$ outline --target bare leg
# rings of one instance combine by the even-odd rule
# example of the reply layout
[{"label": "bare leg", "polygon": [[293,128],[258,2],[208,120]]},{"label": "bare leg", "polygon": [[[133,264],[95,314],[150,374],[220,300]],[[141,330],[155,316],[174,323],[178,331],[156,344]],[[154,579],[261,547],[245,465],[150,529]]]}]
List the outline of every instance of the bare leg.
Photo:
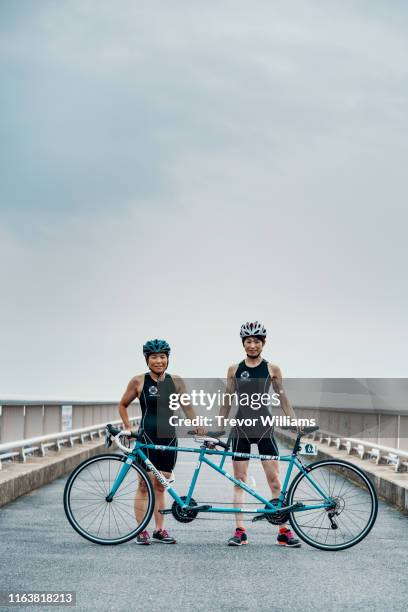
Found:
[{"label": "bare leg", "polygon": [[[160,484],[153,474],[149,472],[149,476],[152,482],[155,494],[155,500],[154,517],[156,526],[156,530],[163,529],[165,517],[159,513],[159,509],[164,509],[166,504],[166,490],[164,486]],[[168,480],[171,476],[171,472],[163,472],[162,473],[164,477]]]},{"label": "bare leg", "polygon": [[[267,481],[271,491],[272,497],[274,499],[278,498],[280,494],[281,490],[281,482],[279,476],[279,462],[272,460],[262,461],[262,466],[266,475]],[[280,527],[287,527],[287,523],[280,525]]]},{"label": "bare leg", "polygon": [[[246,482],[249,462],[248,460],[244,461],[232,461],[233,465],[234,475],[235,478],[244,482]],[[244,498],[244,490],[240,487],[234,484],[233,497],[233,501],[234,507],[242,507]],[[236,527],[244,528],[244,524],[241,513],[235,513]]]},{"label": "bare leg", "polygon": [[139,483],[134,502],[134,510],[137,523],[140,524],[144,517],[145,516],[148,502],[148,491],[145,482],[141,479],[139,479]]},{"label": "bare leg", "polygon": [[[165,487],[162,486],[151,472],[147,472],[152,483],[155,495],[155,500],[154,517],[157,530],[162,529],[164,525],[164,516],[159,513],[158,511],[165,508]],[[148,493],[147,488],[143,480],[140,478],[137,493],[135,497],[134,508],[137,523],[140,523],[143,519],[146,513],[148,498]],[[170,478],[171,474],[170,472],[162,472],[166,479]]]}]

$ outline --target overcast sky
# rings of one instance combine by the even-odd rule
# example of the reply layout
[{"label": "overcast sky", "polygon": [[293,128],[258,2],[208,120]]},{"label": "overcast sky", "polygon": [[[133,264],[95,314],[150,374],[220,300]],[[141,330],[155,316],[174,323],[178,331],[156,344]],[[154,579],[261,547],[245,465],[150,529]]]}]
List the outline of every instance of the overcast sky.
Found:
[{"label": "overcast sky", "polygon": [[195,1],[0,0],[0,147],[0,260],[1,304],[0,397],[21,396],[96,399],[117,399],[131,376],[146,369],[140,347],[147,338],[164,337],[172,345],[171,370],[186,377],[225,376],[228,365],[243,358],[238,329],[243,321],[261,319],[270,331],[264,357],[280,365],[285,376],[407,377],[407,207],[408,8],[406,2],[348,1]]}]

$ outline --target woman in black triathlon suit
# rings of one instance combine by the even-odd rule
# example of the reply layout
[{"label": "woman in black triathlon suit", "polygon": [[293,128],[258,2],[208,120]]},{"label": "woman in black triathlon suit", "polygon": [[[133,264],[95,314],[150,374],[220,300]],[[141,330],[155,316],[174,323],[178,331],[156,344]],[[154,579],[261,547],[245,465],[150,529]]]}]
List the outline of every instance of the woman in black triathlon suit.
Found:
[{"label": "woman in black triathlon suit", "polygon": [[[139,430],[145,443],[169,446],[177,446],[177,439],[175,427],[170,425],[169,418],[175,414],[169,407],[169,399],[171,394],[180,394],[185,392],[185,385],[180,377],[165,373],[169,363],[170,346],[165,340],[155,339],[146,342],[143,347],[143,352],[149,369],[147,373],[135,376],[129,383],[126,391],[119,404],[119,412],[126,429],[131,429],[127,408],[132,401],[139,398],[142,416]],[[156,527],[151,538],[146,530],[140,533],[135,540],[139,544],[148,544],[152,541],[164,543],[176,543],[175,539],[164,529],[164,516],[160,514],[159,509],[165,508],[165,489],[149,471],[154,489],[156,502],[154,512]],[[177,453],[169,451],[146,449],[144,452],[156,468],[162,472],[165,477],[169,479],[176,463]],[[138,507],[135,512],[144,515],[144,506],[147,502],[147,491],[145,485],[140,481],[138,493]],[[183,406],[184,413],[190,418],[195,418],[195,412],[191,406]]]}]

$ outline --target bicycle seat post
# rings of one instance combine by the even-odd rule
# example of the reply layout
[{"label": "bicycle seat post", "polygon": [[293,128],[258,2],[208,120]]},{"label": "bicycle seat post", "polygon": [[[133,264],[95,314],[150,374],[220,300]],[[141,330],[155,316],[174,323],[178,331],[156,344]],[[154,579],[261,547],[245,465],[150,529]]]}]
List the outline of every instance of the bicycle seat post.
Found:
[{"label": "bicycle seat post", "polygon": [[302,434],[299,432],[298,431],[296,438],[292,453],[292,455],[296,455],[301,449],[300,439]]}]

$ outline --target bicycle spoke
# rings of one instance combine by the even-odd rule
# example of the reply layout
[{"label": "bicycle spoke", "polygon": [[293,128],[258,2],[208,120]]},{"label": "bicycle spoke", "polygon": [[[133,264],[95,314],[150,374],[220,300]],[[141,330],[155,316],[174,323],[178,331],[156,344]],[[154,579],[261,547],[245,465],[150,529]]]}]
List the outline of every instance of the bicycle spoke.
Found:
[{"label": "bicycle spoke", "polygon": [[[123,491],[121,487],[120,487],[119,491],[121,491],[121,493],[119,495],[115,494],[114,498],[116,499],[122,496],[122,495],[126,495],[130,493],[130,491],[128,491],[125,493],[123,493]],[[130,483],[128,484],[133,484],[134,483]],[[135,492],[137,489],[136,487]],[[128,486],[130,485],[126,485]]]},{"label": "bicycle spoke", "polygon": [[306,527],[310,526],[310,528],[313,528],[316,524],[321,516],[321,514],[322,513],[318,512],[316,517],[313,517],[312,521],[309,523],[304,524],[303,526],[307,526]]},{"label": "bicycle spoke", "polygon": [[89,472],[92,477],[98,486],[101,490],[103,495],[105,495],[106,494],[103,487],[102,486],[98,481],[97,479],[92,472],[92,469],[90,469]]},{"label": "bicycle spoke", "polygon": [[119,490],[122,494],[124,490],[130,486],[133,485],[137,487],[139,485],[134,482],[130,482],[124,486],[123,485],[123,481],[119,489]]},{"label": "bicycle spoke", "polygon": [[366,510],[361,510],[355,509],[351,510],[350,507],[350,505],[347,505],[347,510],[348,512],[361,513],[366,513],[364,514],[370,513]]},{"label": "bicycle spoke", "polygon": [[[106,501],[106,497],[118,477],[123,466],[123,460],[116,456],[103,456],[92,458],[80,465],[77,473],[73,472],[73,478],[67,482],[65,493],[65,509],[70,522],[81,535],[93,541],[104,543],[126,541],[133,537],[142,522],[146,519],[147,515],[151,516],[153,505],[151,501],[152,490],[150,481],[139,468],[134,465],[130,466],[125,478],[111,502]],[[145,497],[141,498],[138,491],[141,481],[145,481],[148,493]]]},{"label": "bicycle spoke", "polygon": [[93,497],[93,498],[97,498],[101,500],[103,500],[105,496],[92,492],[92,490],[86,490],[76,486],[74,492],[80,491],[81,493],[89,495]]},{"label": "bicycle spoke", "polygon": [[97,467],[98,467],[101,478],[101,481],[103,485],[103,487],[105,491],[105,492],[107,496],[108,492],[106,489],[104,482],[104,480],[99,463],[96,463]]},{"label": "bicycle spoke", "polygon": [[[83,520],[91,514],[91,513],[96,511],[98,509],[94,507],[79,518],[81,518],[81,520]],[[78,510],[76,512],[79,519],[78,513]],[[98,507],[100,504],[101,503],[98,503]],[[79,511],[81,510],[80,508]]]},{"label": "bicycle spoke", "polygon": [[106,503],[105,506],[101,507],[101,508],[97,513],[94,519],[87,525],[87,529],[89,530],[91,526],[97,519],[104,510],[106,506]]},{"label": "bicycle spoke", "polygon": [[[376,505],[376,499],[365,478],[364,474],[355,467],[339,460],[318,464],[307,473],[312,483],[303,475],[297,481],[288,503],[303,503],[306,507],[305,511],[292,512],[291,519],[302,537],[309,543],[318,547],[331,549],[344,548],[352,545],[364,536],[371,528],[375,517]],[[322,509],[307,509],[308,504],[322,504],[325,500],[316,496],[315,482],[333,502],[332,508]]]},{"label": "bicycle spoke", "polygon": [[90,508],[88,507],[98,505],[102,503],[101,501],[97,502],[92,502],[89,504],[84,505],[77,508],[76,507],[76,512],[78,512],[82,510],[84,508]]},{"label": "bicycle spoke", "polygon": [[119,536],[120,534],[120,532],[117,522],[114,509],[112,505],[112,512],[115,522],[118,532]]},{"label": "bicycle spoke", "polygon": [[105,507],[101,520],[97,533],[97,535],[99,535],[103,520],[104,516],[105,516],[106,510],[109,504],[106,504]]},{"label": "bicycle spoke", "polygon": [[124,508],[116,508],[119,512],[123,512],[129,516],[133,519],[136,520],[134,514],[132,514],[129,512]]}]

